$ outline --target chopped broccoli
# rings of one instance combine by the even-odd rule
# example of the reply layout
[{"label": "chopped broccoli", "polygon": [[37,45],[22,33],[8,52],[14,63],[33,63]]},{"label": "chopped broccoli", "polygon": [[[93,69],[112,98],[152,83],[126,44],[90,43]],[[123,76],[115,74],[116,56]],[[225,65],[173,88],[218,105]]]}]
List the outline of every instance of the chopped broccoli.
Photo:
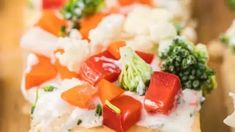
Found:
[{"label": "chopped broccoli", "polygon": [[152,74],[152,69],[150,65],[148,64],[134,52],[131,48],[127,47],[124,47],[120,49],[121,59],[122,67],[122,71],[119,77],[119,82],[121,86],[122,87],[126,90],[132,91],[138,93],[139,95],[143,95],[144,94],[146,90],[146,86],[149,82]]},{"label": "chopped broccoli", "polygon": [[104,3],[104,0],[69,0],[62,10],[62,13],[65,18],[65,19],[70,20],[73,22],[78,22],[78,20],[82,18],[93,14],[99,10],[101,10],[100,9]]},{"label": "chopped broccoli", "polygon": [[195,46],[181,37],[178,37],[173,40],[171,44],[168,48],[167,50],[161,51],[159,52],[159,56],[162,62],[161,65],[161,69],[164,71],[172,73],[178,75],[180,78],[183,89],[187,89],[202,90],[204,94],[209,93],[215,87],[214,78],[214,71],[207,66],[208,57],[207,50],[205,46],[205,45],[200,44],[196,46]]}]

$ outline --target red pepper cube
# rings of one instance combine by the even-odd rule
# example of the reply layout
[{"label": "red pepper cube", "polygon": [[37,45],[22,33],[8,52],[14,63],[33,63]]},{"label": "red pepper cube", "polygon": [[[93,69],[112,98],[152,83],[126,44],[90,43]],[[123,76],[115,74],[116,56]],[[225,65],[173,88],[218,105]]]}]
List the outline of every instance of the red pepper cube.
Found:
[{"label": "red pepper cube", "polygon": [[135,51],[137,55],[141,57],[146,63],[151,64],[153,60],[154,56],[153,54],[143,52],[139,51]]},{"label": "red pepper cube", "polygon": [[145,109],[149,112],[156,112],[164,114],[168,114],[171,109],[173,108],[176,101],[176,99],[178,95],[181,91],[181,85],[179,77],[173,74],[168,73],[164,72],[154,72],[154,73],[151,78],[150,84],[148,89],[146,92],[145,96],[144,105]]},{"label": "red pepper cube", "polygon": [[45,9],[58,9],[62,7],[63,7],[64,3],[65,5],[66,0],[42,0],[42,8]]},{"label": "red pepper cube", "polygon": [[116,131],[117,132],[123,132],[127,131],[130,127],[134,125],[140,120],[141,114],[141,107],[142,107],[140,102],[129,96],[123,95],[111,100],[111,104],[112,104],[118,108],[119,108],[121,112],[119,113],[117,113],[108,106],[106,105],[103,106],[103,125],[104,125]]},{"label": "red pepper cube", "polygon": [[86,81],[92,85],[95,85],[99,80],[104,79],[105,79],[112,82],[117,80],[119,75],[121,71],[120,68],[113,62],[115,61],[113,57],[108,51],[105,51],[97,55],[95,55],[86,60],[82,65],[80,71],[80,78]]}]

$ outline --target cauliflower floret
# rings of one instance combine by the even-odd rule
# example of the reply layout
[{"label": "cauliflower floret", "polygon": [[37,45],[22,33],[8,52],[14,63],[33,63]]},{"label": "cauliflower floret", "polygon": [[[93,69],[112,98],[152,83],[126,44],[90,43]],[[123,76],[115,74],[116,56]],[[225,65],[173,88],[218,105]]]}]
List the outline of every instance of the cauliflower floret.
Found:
[{"label": "cauliflower floret", "polygon": [[190,10],[191,0],[154,0],[155,5],[158,7],[164,8],[171,12],[175,17],[180,19],[182,20],[186,20],[190,18],[190,14],[191,14]]},{"label": "cauliflower floret", "polygon": [[169,39],[175,37],[177,34],[176,30],[173,24],[172,24],[168,22],[157,22],[157,23],[151,26],[150,31],[151,40],[155,43],[159,43],[162,40]]},{"label": "cauliflower floret", "polygon": [[122,31],[125,18],[123,15],[119,14],[113,14],[103,18],[103,19],[100,23],[95,29],[91,30],[89,34],[89,38],[91,41],[92,46],[94,46],[93,48],[96,50],[101,50],[107,48],[108,45],[110,41],[116,40],[120,38],[121,37],[121,33]]},{"label": "cauliflower floret", "polygon": [[132,39],[126,41],[127,46],[130,47],[135,50],[146,52],[151,52],[154,47],[153,43],[152,42],[150,37],[148,36],[143,36],[145,35],[141,36],[143,35],[139,35],[137,36]]},{"label": "cauliflower floret", "polygon": [[151,26],[157,22],[164,22],[169,21],[172,19],[172,15],[167,11],[162,9],[151,9],[151,8],[146,6],[142,6],[138,5],[131,11],[127,17],[127,19],[124,25],[124,31],[132,35],[138,35],[142,34],[149,35],[150,30]]},{"label": "cauliflower floret", "polygon": [[21,42],[21,47],[27,50],[31,51],[35,53],[49,57],[51,57],[53,54],[55,49],[56,49],[60,46],[57,43],[57,37],[53,35],[38,27],[33,27],[35,28],[32,28],[22,37]]},{"label": "cauliflower floret", "polygon": [[68,67],[69,70],[74,72],[78,72],[80,67],[80,65],[91,53],[91,48],[87,40],[83,40],[70,37],[65,37],[67,38],[59,38],[59,40],[58,42],[63,50],[64,50],[64,53],[56,53],[56,56],[62,65]]}]

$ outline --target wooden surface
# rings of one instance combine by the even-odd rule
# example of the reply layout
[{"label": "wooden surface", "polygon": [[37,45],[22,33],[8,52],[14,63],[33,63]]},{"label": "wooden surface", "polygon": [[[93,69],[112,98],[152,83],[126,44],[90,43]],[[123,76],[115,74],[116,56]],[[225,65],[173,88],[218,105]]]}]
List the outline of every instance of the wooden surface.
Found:
[{"label": "wooden surface", "polygon": [[0,58],[0,132],[27,132],[28,128],[29,121],[29,117],[23,114],[22,109],[25,102],[20,91],[20,82],[22,66],[22,59],[21,61],[22,56],[21,52],[19,48],[19,38],[22,33],[23,29],[22,13],[24,4],[24,1],[20,0],[0,0]]},{"label": "wooden surface", "polygon": [[[29,124],[29,117],[23,114],[24,100],[20,92],[19,85],[20,87],[20,81],[23,65],[22,67],[21,52],[19,48],[19,38],[23,31],[22,21],[22,15],[24,0],[0,0],[0,67],[0,132],[24,132],[28,130]],[[194,5],[194,15],[198,22],[198,30],[199,42],[203,42],[206,43],[211,40],[217,38],[221,32],[225,31],[230,24],[235,15],[227,9],[224,3],[224,0],[195,0]],[[229,128],[225,126],[222,122],[226,115],[226,108],[224,102],[224,92],[220,81],[222,77],[220,71],[221,63],[223,63],[219,61],[215,62],[211,61],[211,66],[216,69],[217,77],[218,75],[219,86],[212,94],[207,97],[207,100],[203,107],[201,114],[201,120],[202,132],[228,132]]]}]

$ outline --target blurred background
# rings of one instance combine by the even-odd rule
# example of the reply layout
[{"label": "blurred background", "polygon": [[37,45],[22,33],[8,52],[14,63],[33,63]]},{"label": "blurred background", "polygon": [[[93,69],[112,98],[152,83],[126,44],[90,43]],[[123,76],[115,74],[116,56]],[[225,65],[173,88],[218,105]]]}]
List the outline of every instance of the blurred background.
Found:
[{"label": "blurred background", "polygon": [[[22,56],[22,52],[19,47],[19,42],[21,34],[24,32],[25,28],[23,24],[24,19],[23,16],[24,9],[26,5],[26,0],[0,0],[0,132],[23,132],[28,131],[29,127],[29,123],[30,117],[24,114],[25,106],[25,101],[22,96],[20,90],[20,83],[23,66]],[[235,13],[230,10],[226,4],[225,0],[194,0],[193,5],[193,17],[197,20],[198,24],[197,31],[198,37],[198,41],[203,43],[208,44],[211,40],[218,39],[219,35],[223,32],[231,25],[233,18],[235,18]],[[223,119],[228,115],[227,108],[225,105],[225,97],[228,94],[224,92],[222,77],[223,78],[220,71],[222,60],[218,59],[215,60],[211,59],[209,64],[215,69],[217,74],[218,88],[212,92],[213,93],[207,96],[207,100],[204,104],[201,113],[201,124],[202,132],[230,132],[229,127],[223,124]]]}]

